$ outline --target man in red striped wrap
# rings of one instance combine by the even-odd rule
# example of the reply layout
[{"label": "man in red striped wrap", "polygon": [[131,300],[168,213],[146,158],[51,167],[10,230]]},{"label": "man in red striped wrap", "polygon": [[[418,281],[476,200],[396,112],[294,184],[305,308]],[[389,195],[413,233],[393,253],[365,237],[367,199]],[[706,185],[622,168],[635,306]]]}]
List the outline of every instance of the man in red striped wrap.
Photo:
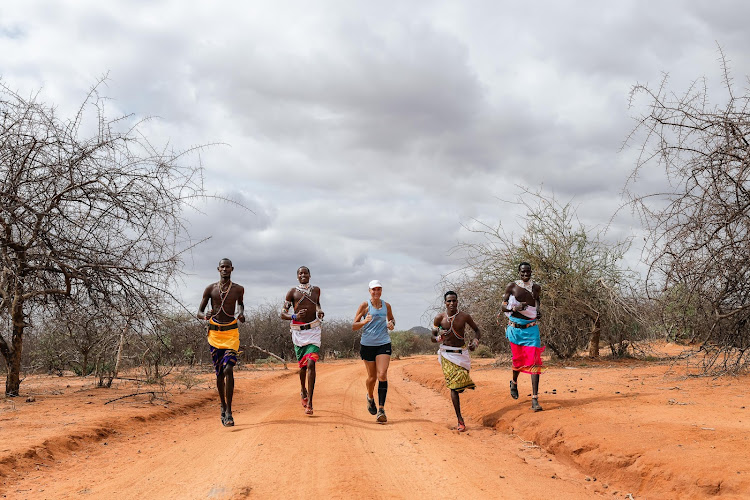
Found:
[{"label": "man in red striped wrap", "polygon": [[313,398],[316,376],[316,363],[319,359],[319,355],[321,343],[321,321],[324,316],[320,303],[321,289],[310,284],[310,270],[305,266],[301,266],[297,271],[298,285],[288,291],[280,316],[283,320],[290,321],[290,329],[296,355],[300,369],[299,373],[301,386],[300,397],[306,414],[313,415]]}]

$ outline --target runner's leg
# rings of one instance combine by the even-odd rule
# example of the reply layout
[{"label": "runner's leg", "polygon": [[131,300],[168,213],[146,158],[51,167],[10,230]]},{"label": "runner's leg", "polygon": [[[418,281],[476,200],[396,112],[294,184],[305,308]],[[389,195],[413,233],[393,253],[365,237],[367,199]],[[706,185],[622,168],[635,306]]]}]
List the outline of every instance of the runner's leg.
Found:
[{"label": "runner's leg", "polygon": [[307,366],[304,366],[300,368],[299,375],[301,387],[301,394],[303,398],[308,398],[309,396],[306,387],[307,370]]},{"label": "runner's leg", "polygon": [[365,359],[364,363],[366,367],[367,373],[366,386],[368,397],[372,399],[374,398],[374,390],[377,379],[376,362],[374,361],[366,361]]},{"label": "runner's leg", "polygon": [[224,375],[226,379],[225,381],[226,393],[226,410],[228,417],[232,412],[232,402],[234,386],[233,366],[226,364],[223,369]]},{"label": "runner's leg", "polygon": [[383,408],[385,403],[387,392],[388,383],[387,380],[387,372],[389,367],[391,356],[387,354],[381,354],[376,356],[375,364],[376,364],[378,387],[378,399],[379,407]]},{"label": "runner's leg", "polygon": [[464,422],[461,414],[460,405],[460,395],[456,390],[451,389],[451,398],[457,418],[459,422]]},{"label": "runner's leg", "polygon": [[532,403],[531,407],[533,411],[541,411],[543,408],[539,405],[538,400],[538,390],[540,375],[538,374],[531,374],[532,388]]},{"label": "runner's leg", "polygon": [[519,372],[515,370],[512,370],[512,378],[510,386],[510,393],[512,398],[514,399],[518,399],[519,394],[518,393],[518,388],[517,381]]},{"label": "runner's leg", "polygon": [[316,362],[311,359],[307,359],[307,376],[308,398],[308,408],[313,408],[313,396],[315,384],[316,376]]},{"label": "runner's leg", "polygon": [[227,407],[225,397],[225,383],[223,371],[220,371],[216,377],[217,389],[219,394],[221,405],[222,413],[224,413]]},{"label": "runner's leg", "polygon": [[538,374],[532,374],[531,376],[532,388],[532,395],[538,395],[538,391],[539,385],[540,375]]}]

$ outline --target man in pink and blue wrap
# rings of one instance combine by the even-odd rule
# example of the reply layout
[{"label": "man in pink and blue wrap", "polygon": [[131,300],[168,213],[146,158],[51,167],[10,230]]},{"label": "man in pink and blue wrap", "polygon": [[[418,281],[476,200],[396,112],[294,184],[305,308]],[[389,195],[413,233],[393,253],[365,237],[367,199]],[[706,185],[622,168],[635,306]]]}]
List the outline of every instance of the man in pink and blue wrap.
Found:
[{"label": "man in pink and blue wrap", "polygon": [[540,375],[544,369],[541,357],[545,347],[541,345],[540,333],[538,323],[541,316],[540,310],[541,286],[531,280],[531,264],[524,262],[519,265],[520,279],[508,284],[503,298],[502,311],[508,318],[508,325],[506,329],[506,335],[511,346],[513,364],[512,379],[510,383],[510,391],[512,399],[519,399],[517,380],[520,372],[531,374],[532,390],[532,400],[531,407],[533,411],[541,411],[542,407],[538,404],[538,389]]}]

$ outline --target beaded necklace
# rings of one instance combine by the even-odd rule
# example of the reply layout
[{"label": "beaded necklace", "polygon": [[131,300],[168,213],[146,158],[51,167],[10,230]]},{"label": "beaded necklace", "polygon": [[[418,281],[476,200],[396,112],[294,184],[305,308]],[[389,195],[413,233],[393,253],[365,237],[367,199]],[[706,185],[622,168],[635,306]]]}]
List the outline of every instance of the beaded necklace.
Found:
[{"label": "beaded necklace", "polygon": [[447,316],[447,311],[446,314],[446,319],[450,321],[450,328],[446,331],[449,333],[452,331],[456,338],[463,340],[465,336],[459,335],[457,331],[453,330],[453,324],[455,317],[461,312],[457,310],[457,312],[452,316]]},{"label": "beaded necklace", "polygon": [[314,288],[309,282],[305,285],[301,284],[296,286],[295,288],[302,293],[302,296],[298,302],[293,306],[296,311],[300,303],[305,299],[307,299],[315,305],[318,306],[312,298],[311,299],[313,288]]},{"label": "beaded necklace", "polygon": [[530,279],[527,283],[522,280],[518,280],[516,281],[516,285],[521,286],[519,287],[523,288],[533,295],[533,289],[534,281]]},{"label": "beaded necklace", "polygon": [[220,312],[224,312],[225,316],[233,317],[234,315],[227,312],[224,308],[224,304],[231,288],[233,283],[229,280],[226,288],[224,291],[222,288],[221,282],[217,282],[217,286],[219,287],[219,291],[221,300],[220,306],[217,312],[211,316],[211,319],[214,319]]}]

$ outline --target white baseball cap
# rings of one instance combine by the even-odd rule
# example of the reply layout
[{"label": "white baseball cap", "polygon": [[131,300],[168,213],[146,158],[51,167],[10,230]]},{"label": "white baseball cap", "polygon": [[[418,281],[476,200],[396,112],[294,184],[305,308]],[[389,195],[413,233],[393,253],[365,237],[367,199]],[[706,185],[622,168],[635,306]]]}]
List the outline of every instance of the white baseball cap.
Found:
[{"label": "white baseball cap", "polygon": [[378,287],[382,288],[382,285],[380,281],[378,280],[373,280],[369,282],[369,289],[372,289]]}]

